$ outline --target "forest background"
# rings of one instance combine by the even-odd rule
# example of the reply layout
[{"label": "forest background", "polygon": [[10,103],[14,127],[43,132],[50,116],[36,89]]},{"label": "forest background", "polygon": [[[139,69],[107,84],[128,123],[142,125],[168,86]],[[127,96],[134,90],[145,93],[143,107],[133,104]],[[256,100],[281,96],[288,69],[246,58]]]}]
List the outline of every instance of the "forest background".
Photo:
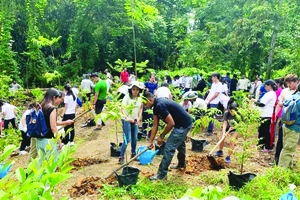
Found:
[{"label": "forest background", "polygon": [[[46,74],[53,74],[59,76],[63,80],[77,79],[87,72],[101,71],[114,65],[115,61],[119,59],[133,62],[133,70],[137,64],[148,60],[147,67],[156,70],[165,70],[172,71],[188,67],[194,67],[206,72],[210,71],[225,70],[232,73],[245,74],[252,80],[256,74],[262,74],[265,78],[282,76],[289,72],[300,73],[300,0],[0,0],[0,66],[1,76],[8,76],[28,88],[49,86]],[[112,67],[112,75],[118,75],[119,69]]]}]

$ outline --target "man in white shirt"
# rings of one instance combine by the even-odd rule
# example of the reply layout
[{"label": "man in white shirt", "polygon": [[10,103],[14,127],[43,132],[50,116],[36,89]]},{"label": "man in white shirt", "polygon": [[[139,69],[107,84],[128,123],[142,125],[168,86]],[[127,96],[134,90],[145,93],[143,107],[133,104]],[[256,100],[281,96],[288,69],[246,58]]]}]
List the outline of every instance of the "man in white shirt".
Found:
[{"label": "man in white shirt", "polygon": [[[94,86],[93,82],[89,79],[89,75],[86,75],[85,79],[82,80],[81,85],[82,86],[80,86],[84,93],[86,94],[88,101],[90,101],[91,93],[92,95],[92,90]],[[83,100],[84,103],[86,100],[87,99],[83,97],[82,101]]]},{"label": "man in white shirt", "polygon": [[185,92],[187,92],[191,90],[191,88],[193,78],[191,76],[187,76],[185,80],[185,85],[184,86],[185,90],[184,88]]},{"label": "man in white shirt", "polygon": [[16,117],[16,112],[15,114],[16,107],[10,104],[5,102],[2,100],[0,100],[0,105],[2,108],[2,113],[4,116],[4,129],[8,129],[9,125],[10,122],[15,130],[16,128],[17,130],[16,121],[15,123]]},{"label": "man in white shirt", "polygon": [[170,89],[169,90],[168,85],[167,83],[163,83],[155,92],[156,99],[157,98],[161,98],[172,99],[172,97]]},{"label": "man in white shirt", "polygon": [[112,80],[108,78],[106,79],[107,87],[107,92],[111,91],[111,86],[115,84],[114,83],[113,80]]},{"label": "man in white shirt", "polygon": [[242,75],[242,78],[239,80],[237,86],[239,91],[240,90],[244,90],[242,91],[247,92],[249,91],[248,88],[250,83],[249,79],[245,78],[245,75]]},{"label": "man in white shirt", "polygon": [[[220,74],[218,73],[213,73],[212,76],[212,82],[213,82],[209,93],[205,101],[207,104],[209,108],[217,108],[220,101],[220,97],[222,92],[223,92],[223,86],[221,82],[220,81]],[[213,122],[210,122],[208,128],[207,132],[207,136],[209,136],[213,135],[214,126]]]}]

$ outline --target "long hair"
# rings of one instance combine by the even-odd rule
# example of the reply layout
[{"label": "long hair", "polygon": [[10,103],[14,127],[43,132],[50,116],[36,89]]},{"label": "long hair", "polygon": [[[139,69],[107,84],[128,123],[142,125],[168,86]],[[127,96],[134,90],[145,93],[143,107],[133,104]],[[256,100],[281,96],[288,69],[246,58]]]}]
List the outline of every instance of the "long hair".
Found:
[{"label": "long hair", "polygon": [[59,91],[54,88],[49,88],[45,94],[43,99],[41,103],[41,105],[43,112],[50,108],[51,106],[52,108],[54,98],[61,97],[62,97],[62,96]]},{"label": "long hair", "polygon": [[67,92],[66,96],[67,94],[67,96],[72,95],[73,97],[73,101],[77,100],[76,99],[76,96],[74,94],[72,90],[72,88],[70,84],[66,84],[64,87],[64,88]]}]

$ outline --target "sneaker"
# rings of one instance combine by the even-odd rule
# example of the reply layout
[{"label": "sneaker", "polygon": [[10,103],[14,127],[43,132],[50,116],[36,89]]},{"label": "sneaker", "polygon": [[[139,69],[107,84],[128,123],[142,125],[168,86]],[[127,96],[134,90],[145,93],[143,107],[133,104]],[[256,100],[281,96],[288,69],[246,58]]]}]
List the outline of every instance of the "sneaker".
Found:
[{"label": "sneaker", "polygon": [[219,151],[215,152],[214,156],[221,157],[223,156],[223,151],[221,150],[217,150]]},{"label": "sneaker", "polygon": [[22,151],[21,152],[20,150],[19,155],[24,155],[28,154],[28,152],[24,150]]},{"label": "sneaker", "polygon": [[70,146],[74,146],[74,142],[70,142]]},{"label": "sneaker", "polygon": [[231,162],[230,157],[231,156],[227,156],[225,159],[225,163],[230,163]]},{"label": "sneaker", "polygon": [[134,153],[131,154],[131,159],[137,155]]},{"label": "sneaker", "polygon": [[149,180],[152,181],[162,180],[166,180],[167,178],[167,176],[163,177],[157,176],[159,175],[154,175],[150,177]]},{"label": "sneaker", "polygon": [[122,165],[125,163],[124,157],[119,157],[119,164]]},{"label": "sneaker", "polygon": [[272,149],[268,149],[264,148],[260,151],[263,152],[268,153],[274,151]]},{"label": "sneaker", "polygon": [[186,168],[186,165],[182,165],[176,164],[178,165],[174,165],[170,166],[170,169],[182,169]]}]

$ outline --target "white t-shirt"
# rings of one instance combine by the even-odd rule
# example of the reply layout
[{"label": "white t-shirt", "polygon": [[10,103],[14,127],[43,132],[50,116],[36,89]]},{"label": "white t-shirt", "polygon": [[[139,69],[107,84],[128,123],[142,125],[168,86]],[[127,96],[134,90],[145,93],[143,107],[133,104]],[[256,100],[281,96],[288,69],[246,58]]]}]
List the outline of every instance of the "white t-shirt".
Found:
[{"label": "white t-shirt", "polygon": [[266,105],[263,107],[259,107],[261,110],[261,117],[272,117],[274,107],[276,100],[276,93],[274,91],[270,91],[266,93],[265,93],[263,97],[260,100],[261,104],[262,103]]},{"label": "white t-shirt", "polygon": [[185,106],[184,101],[180,102],[179,105],[183,107],[184,110],[188,110],[192,107],[192,103],[189,101],[188,100],[188,104],[186,104]]},{"label": "white t-shirt", "polygon": [[79,91],[77,88],[74,87],[70,89],[72,90],[72,91],[75,96],[78,97]]},{"label": "white t-shirt", "polygon": [[210,104],[218,104],[220,100],[221,93],[223,92],[223,86],[221,82],[216,83],[214,82],[211,87],[209,94],[207,98],[207,100],[209,100],[213,97],[216,92],[219,92],[219,94],[215,99],[210,102]]},{"label": "white t-shirt", "polygon": [[241,90],[247,90],[248,88],[249,83],[250,81],[248,79],[244,78],[245,79],[240,79],[238,82],[238,89]]},{"label": "white t-shirt", "polygon": [[180,86],[185,87],[186,77],[183,76],[179,78],[179,80]]},{"label": "white t-shirt", "polygon": [[195,108],[200,108],[204,109],[207,108],[207,104],[204,102],[206,101],[200,98],[197,98],[195,102],[193,103],[192,107]]},{"label": "white t-shirt", "polygon": [[91,80],[87,79],[83,79],[81,83],[81,87],[82,89],[87,91],[87,93],[91,93],[91,88],[95,87],[94,86],[94,85]]},{"label": "white t-shirt", "polygon": [[180,86],[180,82],[178,78],[177,80],[173,80],[172,83],[173,86],[175,87],[179,87]]},{"label": "white t-shirt", "polygon": [[228,87],[226,83],[225,83],[223,84],[222,85],[223,88],[222,89],[223,91],[221,92],[225,92],[226,95],[228,91]]},{"label": "white t-shirt", "polygon": [[136,79],[135,75],[131,74],[129,78],[129,82],[132,83],[130,82],[136,81]]},{"label": "white t-shirt", "polygon": [[16,118],[16,116],[14,112],[14,111],[16,108],[16,107],[10,104],[6,103],[4,103],[4,105],[2,107],[2,112],[5,113],[5,118],[3,119],[8,120],[15,118]]},{"label": "white t-shirt", "polygon": [[[26,132],[27,130],[26,120],[26,116],[30,114],[31,110],[29,109],[27,110],[23,113],[21,120],[20,118],[19,127],[18,125],[19,130]],[[25,124],[24,122],[24,126],[22,122],[24,119]]]},{"label": "white t-shirt", "polygon": [[286,88],[282,90],[282,93],[281,91],[279,98],[278,96],[278,100],[282,101],[283,102],[284,101],[293,94],[295,93],[295,90],[291,90],[290,88]]},{"label": "white t-shirt", "polygon": [[171,92],[169,88],[167,87],[162,86],[164,87],[159,87],[156,91],[156,97],[158,98],[162,98],[162,97],[164,98],[168,98],[168,100],[171,95]]},{"label": "white t-shirt", "polygon": [[185,82],[185,88],[191,88],[192,78],[193,77],[188,76],[190,77],[186,77]]},{"label": "white t-shirt", "polygon": [[77,99],[73,100],[73,96],[71,95],[66,95],[64,99],[64,103],[67,104],[67,108],[65,114],[75,114],[76,110],[76,104],[77,104],[76,100]]},{"label": "white t-shirt", "polygon": [[142,105],[142,101],[140,97],[139,97],[136,99],[131,99],[128,93],[127,95],[125,95],[122,101],[122,106],[125,106],[134,105],[133,109],[129,112],[129,110],[123,107],[125,115],[123,118],[123,119],[127,118],[129,120],[134,120],[138,118],[138,116],[140,109]]},{"label": "white t-shirt", "polygon": [[106,81],[107,85],[107,93],[109,91],[113,82],[111,79],[107,79]]},{"label": "white t-shirt", "polygon": [[129,91],[129,86],[125,85],[122,85],[121,87],[117,89],[117,92],[121,93],[125,95],[127,95],[129,93],[128,89]]}]

